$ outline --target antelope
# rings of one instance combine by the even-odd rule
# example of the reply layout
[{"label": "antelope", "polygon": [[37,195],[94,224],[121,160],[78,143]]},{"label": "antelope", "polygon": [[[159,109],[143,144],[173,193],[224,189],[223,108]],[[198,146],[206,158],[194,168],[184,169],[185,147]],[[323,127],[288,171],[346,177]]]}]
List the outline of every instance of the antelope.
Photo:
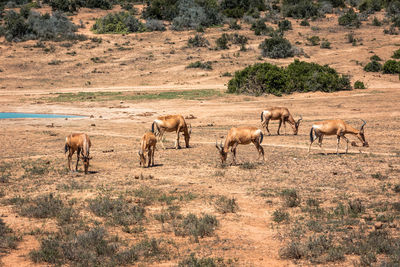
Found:
[{"label": "antelope", "polygon": [[77,150],[77,160],[75,168],[76,172],[78,168],[78,162],[81,154],[83,161],[85,174],[88,174],[89,160],[92,159],[89,155],[91,144],[91,142],[89,138],[86,134],[82,133],[75,133],[66,137],[65,146],[65,153],[69,152],[68,157],[68,167],[70,171],[71,169],[71,160],[73,155]]},{"label": "antelope", "polygon": [[151,132],[147,132],[142,136],[141,141],[140,150],[139,148],[138,154],[140,158],[140,166],[141,166],[145,167],[146,163],[146,158],[144,154],[147,150],[148,154],[148,163],[147,167],[154,166],[154,154],[156,147],[157,140],[155,135]]},{"label": "antelope", "polygon": [[[327,154],[322,147],[323,136],[337,135],[337,145],[336,154],[340,154],[338,152],[339,147],[340,139],[341,138],[345,139],[346,143],[346,155],[348,150],[349,139],[344,135],[349,134],[355,135],[362,143],[363,147],[369,147],[369,143],[365,140],[364,131],[364,127],[366,123],[364,120],[362,125],[359,130],[358,130],[347,124],[343,120],[339,119],[329,120],[313,124],[310,133],[310,145],[308,151],[310,154],[311,146],[318,136],[319,141],[319,145],[321,149],[325,155]],[[353,146],[357,146],[354,141],[352,143]]]},{"label": "antelope", "polygon": [[265,162],[264,156],[264,152],[263,148],[261,144],[263,140],[263,134],[261,130],[255,127],[242,126],[244,127],[232,127],[229,131],[227,136],[225,140],[224,146],[222,146],[222,140],[219,145],[216,140],[216,148],[218,149],[223,165],[226,161],[228,152],[230,147],[233,154],[233,164],[236,165],[236,149],[239,144],[246,145],[252,143],[254,144],[259,154],[258,160],[262,154],[263,160]]},{"label": "antelope", "polygon": [[288,109],[284,107],[271,107],[261,112],[261,119],[262,127],[265,127],[269,135],[270,135],[269,128],[268,130],[268,125],[270,120],[279,120],[279,124],[277,134],[280,135],[280,130],[282,122],[283,123],[285,131],[285,135],[286,133],[286,122],[288,122],[292,127],[294,135],[297,135],[300,122],[302,120],[302,116],[300,116],[300,119],[296,122],[293,118]]},{"label": "antelope", "polygon": [[179,133],[183,131],[184,139],[185,137],[186,148],[189,148],[189,141],[192,129],[190,124],[189,129],[182,115],[167,115],[165,116],[161,116],[156,119],[152,124],[151,132],[158,136],[158,140],[162,143],[161,144],[164,150],[165,148],[162,139],[165,132],[176,132],[177,137],[176,135],[175,149],[180,149],[179,138]]}]

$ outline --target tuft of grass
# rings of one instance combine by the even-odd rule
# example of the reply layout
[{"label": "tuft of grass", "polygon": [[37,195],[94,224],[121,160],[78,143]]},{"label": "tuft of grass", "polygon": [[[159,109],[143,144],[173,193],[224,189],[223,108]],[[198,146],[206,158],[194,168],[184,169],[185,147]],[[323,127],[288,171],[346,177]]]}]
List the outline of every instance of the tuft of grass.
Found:
[{"label": "tuft of grass", "polygon": [[220,267],[227,266],[222,258],[210,258],[212,257],[196,258],[195,253],[191,253],[190,255],[186,257],[178,263],[178,267]]},{"label": "tuft of grass", "polygon": [[197,243],[200,236],[202,238],[206,236],[211,236],[217,227],[219,223],[215,216],[207,214],[203,215],[202,217],[198,217],[194,214],[190,213],[185,217],[180,222],[176,221],[173,222],[174,232],[176,236],[193,236]]},{"label": "tuft of grass", "polygon": [[386,175],[384,175],[379,172],[378,172],[374,174],[371,174],[371,177],[378,180],[385,180],[389,177]]},{"label": "tuft of grass", "polygon": [[215,205],[216,210],[223,214],[230,213],[235,213],[239,208],[235,198],[228,198],[224,196],[221,196],[216,200]]},{"label": "tuft of grass", "polygon": [[274,211],[273,216],[273,221],[277,222],[278,223],[284,222],[288,222],[290,218],[289,213],[281,209],[278,209]]},{"label": "tuft of grass", "polygon": [[51,193],[47,195],[40,196],[30,201],[24,201],[25,203],[20,207],[19,213],[23,216],[37,218],[54,218],[59,215],[61,211],[65,209],[65,205],[64,204],[59,197],[56,197]]},{"label": "tuft of grass", "polygon": [[296,189],[284,189],[280,194],[283,199],[284,199],[286,208],[287,207],[296,207],[300,205],[300,197]]},{"label": "tuft of grass", "polygon": [[242,169],[248,169],[248,170],[252,169],[256,169],[256,164],[255,164],[251,162],[245,162],[241,164],[240,167]]},{"label": "tuft of grass", "polygon": [[6,253],[11,249],[16,249],[17,246],[17,242],[21,240],[21,238],[16,236],[13,232],[4,222],[2,218],[0,218],[0,258],[1,256],[1,255]]},{"label": "tuft of grass", "polygon": [[120,197],[116,199],[112,199],[108,196],[99,196],[95,199],[89,200],[89,207],[92,212],[98,216],[106,218],[110,220],[114,223],[118,225],[126,226],[140,223],[145,217],[145,208],[129,203],[124,199]]}]

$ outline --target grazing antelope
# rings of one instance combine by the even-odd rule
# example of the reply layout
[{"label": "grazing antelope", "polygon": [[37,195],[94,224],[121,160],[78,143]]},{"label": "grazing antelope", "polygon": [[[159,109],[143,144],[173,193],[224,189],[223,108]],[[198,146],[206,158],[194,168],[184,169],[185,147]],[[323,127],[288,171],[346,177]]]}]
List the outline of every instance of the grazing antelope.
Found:
[{"label": "grazing antelope", "polygon": [[75,168],[76,172],[78,168],[78,162],[81,154],[83,161],[85,174],[88,174],[89,160],[92,159],[89,155],[90,152],[91,142],[89,138],[86,134],[82,133],[75,133],[66,137],[65,146],[65,153],[69,151],[68,158],[68,167],[70,171],[71,169],[71,160],[73,155],[77,150],[77,160]]},{"label": "grazing antelope", "polygon": [[328,120],[313,124],[310,133],[310,144],[308,152],[310,153],[311,146],[318,136],[319,142],[319,146],[326,155],[326,153],[322,147],[322,141],[324,136],[335,135],[337,136],[337,146],[336,153],[338,154],[339,145],[340,141],[340,138],[344,138],[346,142],[346,153],[348,152],[348,148],[349,140],[344,136],[347,134],[351,134],[356,136],[362,143],[364,147],[368,147],[369,145],[365,139],[364,132],[364,127],[366,123],[364,120],[362,125],[359,130],[358,130],[347,124],[341,119],[334,120]]},{"label": "grazing antelope", "polygon": [[147,167],[154,166],[154,154],[156,147],[157,140],[155,135],[151,132],[147,132],[143,136],[142,135],[140,148],[138,154],[140,158],[140,166],[141,166],[145,167],[146,163],[146,158],[144,154],[146,152],[148,152],[148,163]]},{"label": "grazing antelope", "polygon": [[164,150],[165,148],[162,141],[163,136],[165,132],[176,132],[177,138],[176,136],[175,148],[180,150],[179,137],[179,133],[183,131],[184,139],[185,137],[186,148],[189,148],[189,141],[192,129],[190,124],[189,129],[182,115],[167,115],[165,116],[160,116],[153,122],[151,131],[157,136]]},{"label": "grazing antelope", "polygon": [[255,127],[249,127],[243,126],[245,127],[233,127],[230,129],[226,138],[224,146],[222,146],[222,140],[219,145],[216,140],[216,147],[219,152],[221,157],[222,163],[226,162],[228,152],[230,147],[233,154],[233,164],[236,164],[236,149],[239,144],[246,145],[252,143],[254,144],[259,154],[258,159],[262,155],[264,161],[264,152],[263,148],[261,144],[263,140],[263,135],[262,130]]},{"label": "grazing antelope", "polygon": [[269,135],[270,135],[269,128],[268,130],[268,125],[270,120],[279,120],[279,124],[277,134],[280,135],[280,130],[282,122],[283,123],[285,131],[285,135],[286,133],[286,122],[288,122],[292,127],[294,135],[297,135],[300,122],[302,120],[302,116],[300,116],[300,119],[296,122],[293,118],[288,109],[284,107],[272,107],[265,110],[261,112],[261,118],[262,126],[265,127]]}]

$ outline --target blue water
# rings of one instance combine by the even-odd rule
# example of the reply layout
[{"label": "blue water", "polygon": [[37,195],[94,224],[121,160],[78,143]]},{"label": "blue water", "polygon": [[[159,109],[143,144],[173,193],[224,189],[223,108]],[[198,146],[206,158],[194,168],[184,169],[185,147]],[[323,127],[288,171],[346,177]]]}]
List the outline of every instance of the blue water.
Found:
[{"label": "blue water", "polygon": [[65,115],[51,114],[45,114],[27,113],[14,113],[0,112],[0,119],[20,118],[80,118],[84,116]]}]

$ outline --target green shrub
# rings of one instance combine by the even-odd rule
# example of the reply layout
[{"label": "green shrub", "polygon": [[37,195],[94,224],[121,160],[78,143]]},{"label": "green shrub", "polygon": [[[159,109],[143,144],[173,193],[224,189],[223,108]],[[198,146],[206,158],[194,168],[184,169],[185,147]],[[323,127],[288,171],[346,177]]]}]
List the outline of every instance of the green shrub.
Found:
[{"label": "green shrub", "polygon": [[228,44],[228,43],[230,39],[229,35],[225,33],[220,36],[222,37],[219,37],[216,41],[216,45],[217,49],[222,50],[229,49]]},{"label": "green shrub", "polygon": [[400,49],[397,50],[393,52],[395,53],[393,53],[392,58],[396,59],[400,59]]},{"label": "green shrub", "polygon": [[179,262],[178,267],[221,267],[226,266],[228,265],[224,264],[223,259],[219,258],[209,258],[211,257],[203,258],[197,258],[194,253],[191,253],[190,256],[186,257],[181,261]]},{"label": "green shrub", "polygon": [[373,13],[382,9],[382,2],[379,0],[363,0],[361,4],[358,7],[358,8],[360,11],[361,12]]},{"label": "green shrub", "polygon": [[284,21],[279,21],[278,23],[278,27],[280,31],[283,31],[292,30],[292,25],[290,21],[288,20],[282,20]]},{"label": "green shrub", "polygon": [[283,15],[286,17],[292,17],[298,19],[308,18],[316,16],[318,16],[318,8],[316,4],[312,1],[304,0],[297,1],[289,0],[284,0],[282,3],[282,7]]},{"label": "green shrub", "polygon": [[310,23],[305,19],[300,22],[300,26],[310,26]]},{"label": "green shrub", "polygon": [[228,198],[224,196],[222,196],[218,198],[215,203],[216,210],[224,214],[227,213],[235,213],[238,209],[238,205],[235,198]]},{"label": "green shrub", "polygon": [[189,68],[198,68],[208,70],[212,70],[212,62],[210,61],[204,62],[204,63],[200,61],[196,61],[196,62],[191,63],[186,67]]},{"label": "green shrub", "polygon": [[373,60],[374,61],[369,62],[366,66],[365,64],[364,71],[369,72],[378,72],[382,70],[382,64],[378,62]]},{"label": "green shrub", "polygon": [[71,22],[61,12],[55,12],[51,15],[47,14],[41,15],[38,13],[30,11],[29,16],[25,19],[26,14],[19,14],[12,10],[6,12],[4,19],[4,34],[7,41],[20,41],[40,39],[43,40],[53,40],[58,41],[72,39],[80,40],[87,39],[82,36],[75,34],[78,27]]},{"label": "green shrub", "polygon": [[300,198],[296,190],[297,189],[286,189],[281,192],[281,197],[284,199],[286,208],[287,207],[296,207],[300,205]]},{"label": "green shrub", "polygon": [[205,1],[185,0],[180,0],[177,4],[178,12],[177,16],[173,18],[172,23],[172,29],[175,30],[194,29],[198,29],[211,26],[220,24],[222,21],[222,17],[218,11],[217,3],[213,0]]},{"label": "green shrub", "polygon": [[373,61],[382,61],[382,60],[379,56],[375,55],[374,55],[370,57],[370,60]]},{"label": "green shrub", "polygon": [[320,40],[319,36],[311,36],[313,37],[308,37],[307,40],[309,41],[309,45],[314,46],[316,46],[320,44]]},{"label": "green shrub", "polygon": [[20,239],[13,232],[4,222],[2,218],[0,218],[0,255],[4,254],[5,253],[10,249],[16,249],[17,247],[17,243]]},{"label": "green shrub", "polygon": [[260,11],[264,11],[266,10],[266,6],[264,1],[260,0],[222,0],[220,6],[223,14],[228,17],[235,18],[241,18],[246,12],[249,14],[254,14]]},{"label": "green shrub", "polygon": [[351,7],[346,13],[338,18],[339,25],[350,27],[354,27],[359,28],[361,24],[360,20],[357,14]]},{"label": "green shrub", "polygon": [[121,12],[117,13],[110,13],[103,17],[95,20],[96,21],[92,28],[92,31],[98,34],[115,33],[124,34],[132,32],[141,32],[145,30],[145,26],[136,18],[128,12]]},{"label": "green shrub", "polygon": [[273,28],[266,25],[264,21],[265,20],[259,19],[255,21],[254,21],[251,26],[251,31],[252,29],[255,33],[255,35],[266,35],[274,31],[274,29]]},{"label": "green shrub", "polygon": [[146,21],[145,26],[146,30],[151,31],[165,31],[166,29],[166,28],[161,20],[151,19],[150,19]]},{"label": "green shrub", "polygon": [[175,235],[180,236],[193,236],[197,241],[198,237],[202,238],[206,236],[211,236],[215,230],[218,225],[218,221],[215,216],[210,215],[206,214],[202,217],[198,217],[195,215],[190,213],[180,222],[174,222],[174,229]]},{"label": "green shrub", "polygon": [[285,68],[280,68],[274,65],[268,63],[256,64],[247,67],[241,71],[237,71],[234,77],[229,81],[227,93],[231,93],[257,95],[266,94],[273,94],[278,96],[284,94],[289,94],[296,91],[301,92],[317,91],[330,92],[341,90],[346,90],[351,89],[349,78],[346,76],[340,75],[333,69],[327,66],[322,66],[315,63],[309,63],[296,60]]},{"label": "green shrub", "polygon": [[23,216],[37,218],[52,218],[56,217],[65,208],[63,203],[58,197],[54,197],[52,193],[48,195],[40,196],[30,202],[25,204],[20,207],[19,213]]},{"label": "green shrub", "polygon": [[188,46],[191,47],[207,47],[209,44],[209,42],[203,35],[197,34],[193,37],[189,38],[188,42]]},{"label": "green shrub", "polygon": [[178,0],[152,0],[146,2],[147,6],[143,9],[142,16],[146,19],[151,19],[166,20],[170,21],[178,15]]},{"label": "green shrub", "polygon": [[389,60],[385,62],[383,66],[383,73],[388,74],[393,74],[400,73],[400,62],[398,62],[394,60]]},{"label": "green shrub", "polygon": [[288,212],[284,211],[285,210],[278,209],[273,212],[273,221],[275,221],[277,223],[285,222],[289,221],[290,217]]},{"label": "green shrub", "polygon": [[331,43],[329,41],[325,40],[324,39],[321,43],[320,48],[325,49],[331,49]]},{"label": "green shrub", "polygon": [[363,82],[362,82],[358,80],[354,83],[354,89],[366,89],[366,88]]},{"label": "green shrub", "polygon": [[264,40],[259,46],[260,50],[261,48],[261,53],[263,57],[276,58],[280,58],[293,57],[294,53],[291,43],[285,38],[280,36],[274,36],[272,37]]}]

